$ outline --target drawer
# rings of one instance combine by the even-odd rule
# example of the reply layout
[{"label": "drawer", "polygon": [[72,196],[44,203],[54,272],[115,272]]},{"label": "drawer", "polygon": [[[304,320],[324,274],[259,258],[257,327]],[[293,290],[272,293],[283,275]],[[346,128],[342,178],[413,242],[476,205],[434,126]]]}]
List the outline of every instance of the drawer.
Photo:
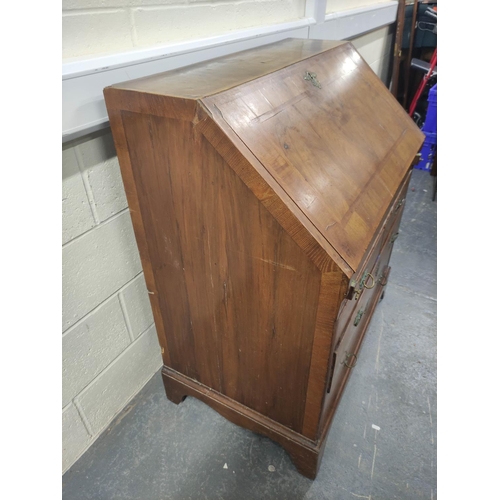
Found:
[{"label": "drawer", "polygon": [[[341,305],[334,329],[334,344],[339,344],[347,326],[354,312],[358,310],[360,304],[367,296],[371,296],[371,292],[376,286],[377,277],[373,273],[366,270],[361,277],[360,283],[357,287],[351,299],[345,299]],[[370,270],[373,270],[380,257],[382,241],[380,243],[373,254],[373,258],[370,261]]]},{"label": "drawer", "polygon": [[374,243],[372,248],[359,272],[351,281],[353,288],[349,298],[345,298],[340,307],[335,326],[334,337],[334,343],[338,343],[343,332],[352,314],[357,307],[358,302],[366,291],[375,287],[375,283],[380,277],[380,269],[376,265],[379,261],[382,250],[390,238],[394,238],[394,233],[398,231],[404,207],[410,176],[408,175],[398,193],[380,232]]},{"label": "drawer", "polygon": [[[337,359],[337,363],[341,366],[345,362],[346,353],[349,354],[349,347],[352,347],[352,342],[356,343],[357,333],[362,331],[370,315],[370,307],[379,288],[384,285],[375,281],[373,287],[366,289],[356,302],[356,306],[353,313],[344,321],[346,325],[336,340],[336,345],[334,355]],[[332,382],[329,386],[333,387],[336,385]],[[334,366],[334,377],[335,375],[335,364]]]},{"label": "drawer", "polygon": [[357,351],[363,334],[372,313],[373,299],[378,295],[377,293],[382,285],[377,283],[373,288],[365,290],[356,303],[355,311],[349,318],[336,347],[334,351],[329,386],[326,391],[334,396],[342,384],[348,370],[354,367],[357,361]]},{"label": "drawer", "polygon": [[404,209],[408,187],[410,179],[410,176],[408,176],[405,181],[400,192],[395,201],[391,209],[384,225],[387,229],[388,228],[392,227],[396,220],[400,220]]},{"label": "drawer", "polygon": [[384,245],[377,258],[372,269],[371,274],[374,280],[378,286],[384,286],[387,284],[389,264],[395,242],[399,234],[399,229],[402,216],[402,210],[397,215],[397,216],[392,225],[388,230],[386,239]]},{"label": "drawer", "polygon": [[[389,263],[395,241],[397,237],[402,214],[400,210],[390,226],[384,231],[383,246],[377,253],[376,258],[370,260],[371,267],[370,272],[370,281],[356,300],[352,299],[340,314],[336,324],[336,337],[334,341],[334,348],[330,364],[329,379],[327,386],[327,391],[322,412],[321,427],[330,409],[335,404],[344,382],[349,373],[355,366],[357,362],[358,352],[361,342],[376,305],[377,300],[383,291],[383,287],[387,284],[390,271]],[[373,277],[373,287],[370,285]]]}]

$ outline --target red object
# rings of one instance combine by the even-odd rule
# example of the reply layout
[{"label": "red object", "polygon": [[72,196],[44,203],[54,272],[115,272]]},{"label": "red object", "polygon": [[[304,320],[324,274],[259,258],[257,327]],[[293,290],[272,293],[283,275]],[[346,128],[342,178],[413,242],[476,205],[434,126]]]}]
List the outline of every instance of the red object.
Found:
[{"label": "red object", "polygon": [[424,89],[426,84],[433,72],[437,63],[437,47],[432,56],[429,69],[427,73],[423,78],[414,96],[409,108],[409,113],[410,117],[413,117],[414,112],[419,99]]}]

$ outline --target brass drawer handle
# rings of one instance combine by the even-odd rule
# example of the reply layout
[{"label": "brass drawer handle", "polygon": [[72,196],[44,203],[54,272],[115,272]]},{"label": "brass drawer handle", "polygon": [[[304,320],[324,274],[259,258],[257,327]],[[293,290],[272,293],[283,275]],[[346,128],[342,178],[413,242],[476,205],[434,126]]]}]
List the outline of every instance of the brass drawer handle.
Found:
[{"label": "brass drawer handle", "polygon": [[[363,281],[363,286],[367,289],[371,289],[375,286],[376,282],[376,281],[372,274],[370,273],[368,273],[366,277],[364,283]],[[372,279],[372,283],[371,286],[368,286],[366,283],[367,279],[370,278]]]},{"label": "brass drawer handle", "polygon": [[364,310],[359,310],[355,318],[354,322],[354,326],[357,326],[359,323],[364,313]]},{"label": "brass drawer handle", "polygon": [[[356,366],[357,362],[357,355],[353,353],[350,354],[346,352],[346,356],[342,363],[342,364],[348,368],[352,368]],[[349,364],[348,361],[350,357],[354,358],[354,360],[353,364]]]}]

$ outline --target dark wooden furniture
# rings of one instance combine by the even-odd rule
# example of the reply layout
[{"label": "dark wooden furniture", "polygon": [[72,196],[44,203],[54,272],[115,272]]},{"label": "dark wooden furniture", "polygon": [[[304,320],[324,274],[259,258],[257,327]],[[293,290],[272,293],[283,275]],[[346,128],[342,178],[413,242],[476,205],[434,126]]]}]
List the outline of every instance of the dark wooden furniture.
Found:
[{"label": "dark wooden furniture", "polygon": [[390,272],[389,259],[400,221],[413,160],[422,143],[424,136],[350,43],[307,40],[289,40],[104,89],[104,93],[164,360],[163,377],[168,398],[178,404],[187,395],[197,397],[233,422],[275,440],[289,452],[299,472],[313,479],[317,473],[330,423],[349,374],[356,363],[359,346]]}]

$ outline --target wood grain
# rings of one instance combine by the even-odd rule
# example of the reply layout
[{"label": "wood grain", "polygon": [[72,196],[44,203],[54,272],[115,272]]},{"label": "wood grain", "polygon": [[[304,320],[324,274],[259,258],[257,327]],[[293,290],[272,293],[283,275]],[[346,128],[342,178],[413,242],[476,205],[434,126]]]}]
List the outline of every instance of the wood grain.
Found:
[{"label": "wood grain", "polygon": [[[188,395],[198,397],[231,421],[276,440],[289,452],[299,472],[313,479],[317,473],[331,420],[351,370],[345,363],[346,353],[356,354],[390,270],[391,236],[399,224],[411,165],[424,137],[350,43],[288,40],[275,45],[107,88],[104,94],[164,361],[163,376],[167,397],[177,405]],[[357,301],[349,298],[349,288],[369,269],[377,285],[360,293]],[[307,70],[317,75],[321,88],[304,79]],[[361,322],[354,326],[353,320],[360,308],[366,310]]]},{"label": "wood grain", "polygon": [[408,94],[410,81],[411,67],[411,62],[413,55],[413,48],[416,28],[418,9],[418,0],[414,0],[410,28],[410,33],[409,46],[405,62],[404,81],[403,107],[407,110]]},{"label": "wood grain", "polygon": [[[223,120],[228,123],[242,141],[255,155],[324,237],[340,254],[353,271],[358,268],[369,246],[374,232],[396,193],[407,172],[408,165],[420,147],[421,133],[406,113],[387,98],[387,90],[349,43],[281,70],[279,79],[272,74],[214,96],[205,98],[204,102],[217,108]],[[303,78],[307,70],[317,74],[322,86],[317,88]]]},{"label": "wood grain", "polygon": [[404,29],[404,25],[406,1],[404,0],[398,0],[398,6],[396,24],[396,31],[394,39],[393,58],[393,65],[391,83],[391,89],[392,95],[396,98],[398,97],[399,85],[399,79],[401,66],[402,50],[402,45]]},{"label": "wood grain", "polygon": [[347,290],[347,280],[341,272],[323,273],[317,310],[314,340],[305,411],[304,425],[302,431],[304,435],[315,441],[318,437],[320,415],[326,388],[330,354],[332,346],[334,324],[338,309],[343,297]]},{"label": "wood grain", "polygon": [[300,39],[289,39],[213,59],[208,61],[126,82],[119,84],[119,88],[136,91],[142,94],[174,96],[178,98],[197,99],[218,93],[277,71],[305,59],[341,45],[346,42],[339,41]]},{"label": "wood grain", "polygon": [[[397,194],[395,200],[386,214],[382,224],[375,233],[376,237],[370,244],[370,250],[364,258],[363,263],[352,277],[351,282],[356,283],[355,290],[357,293],[360,289],[360,283],[364,275],[375,267],[376,262],[379,258],[380,254],[393,226],[397,216],[403,213],[406,194],[411,176],[411,172],[409,172]],[[338,343],[348,321],[357,304],[357,299],[351,300],[345,298],[340,305],[338,309],[338,314],[335,325],[334,336],[334,344]],[[372,285],[370,279],[368,285]],[[360,291],[364,290],[363,286]]]},{"label": "wood grain", "polygon": [[104,95],[116,150],[126,195],[142,265],[159,341],[162,351],[162,357],[164,364],[171,366],[171,361],[167,343],[167,335],[164,324],[156,284],[156,280],[149,252],[150,245],[146,236],[139,200],[139,196],[130,159],[130,153],[125,134],[122,118],[122,110],[124,106],[123,92],[105,89]]},{"label": "wood grain", "polygon": [[194,123],[123,111],[123,119],[143,215],[146,237],[150,245],[150,258],[154,267],[164,324],[169,332],[167,340],[172,368],[296,430],[301,430],[320,279],[320,273],[292,239],[253,195],[202,134],[196,134]]},{"label": "wood grain", "polygon": [[199,130],[207,139],[263,205],[306,254],[321,272],[329,272],[338,268],[337,262],[344,263],[340,267],[343,272],[350,275],[352,271],[335,250],[323,237],[309,221],[302,212],[298,211],[296,205],[253,154],[224,122],[216,123],[210,111],[202,104],[197,114],[196,123]]}]

